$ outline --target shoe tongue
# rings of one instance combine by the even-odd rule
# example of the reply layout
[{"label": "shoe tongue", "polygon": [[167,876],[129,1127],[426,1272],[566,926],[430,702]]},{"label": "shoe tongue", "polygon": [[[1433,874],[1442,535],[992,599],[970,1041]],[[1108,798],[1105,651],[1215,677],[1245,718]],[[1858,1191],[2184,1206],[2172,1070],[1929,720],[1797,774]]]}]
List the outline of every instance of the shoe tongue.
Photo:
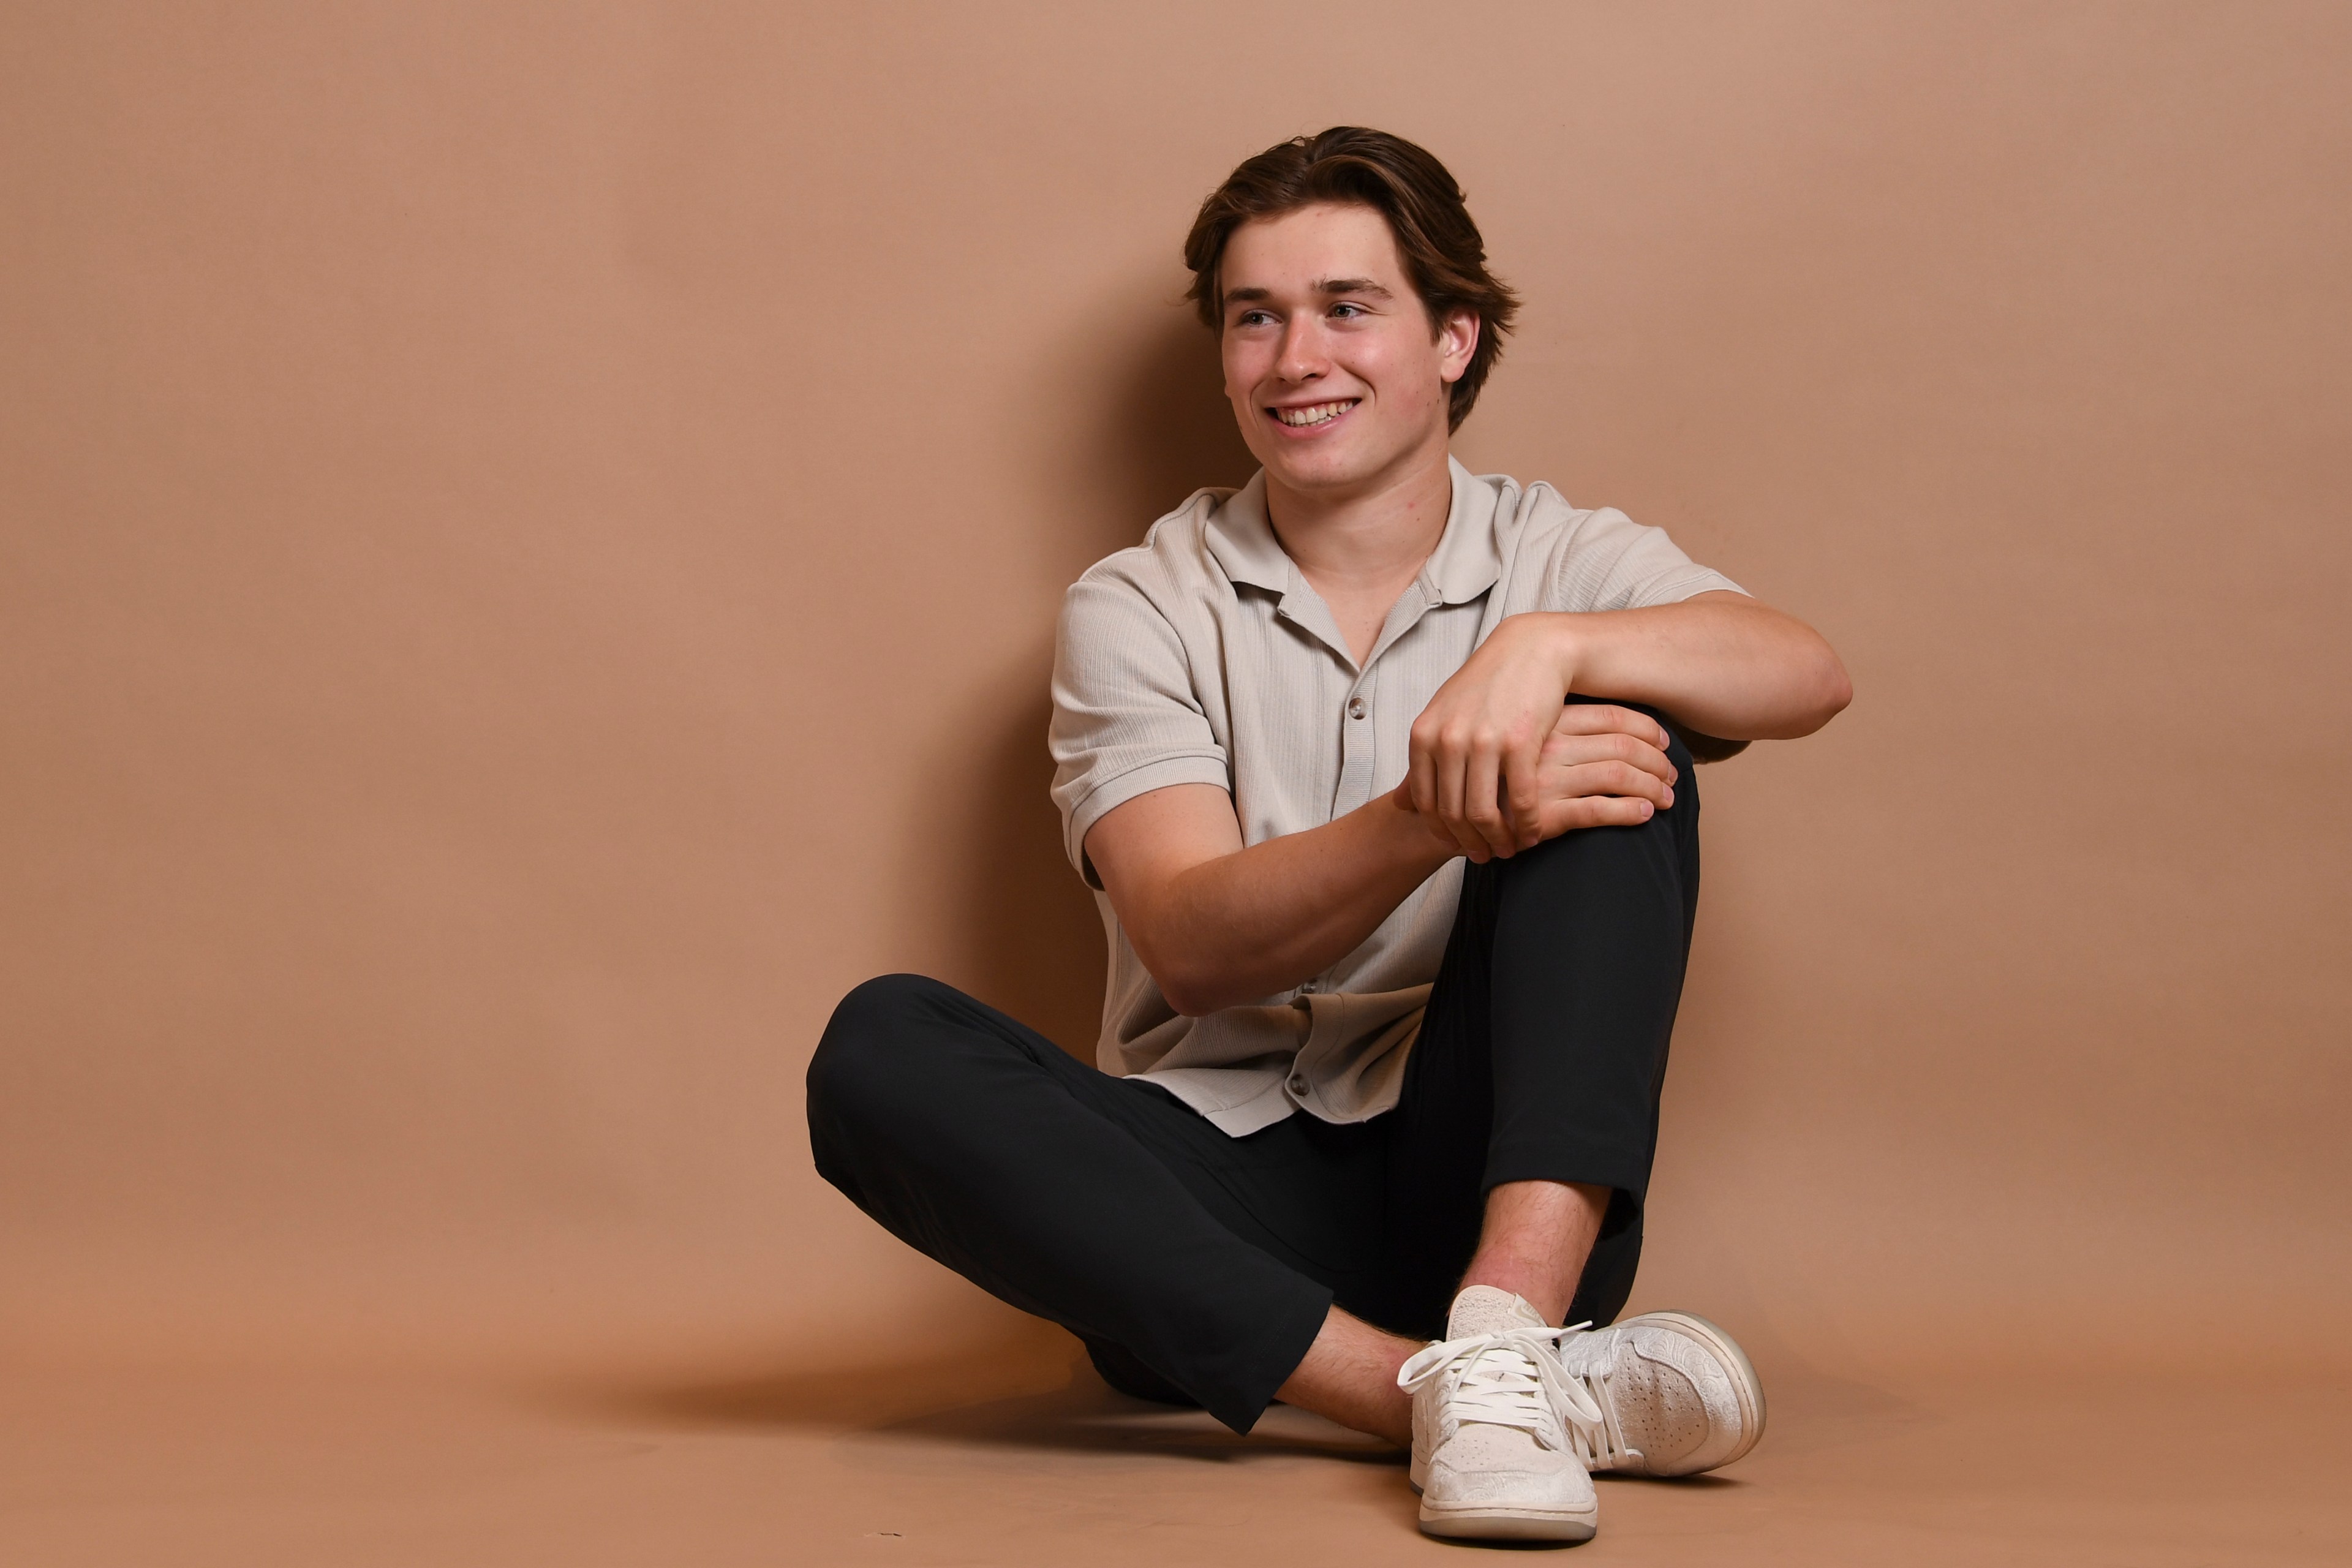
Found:
[{"label": "shoe tongue", "polygon": [[1545,1328],[1549,1326],[1536,1310],[1517,1294],[1495,1287],[1469,1286],[1455,1297],[1448,1318],[1447,1339],[1454,1340],[1497,1332],[1515,1328]]}]

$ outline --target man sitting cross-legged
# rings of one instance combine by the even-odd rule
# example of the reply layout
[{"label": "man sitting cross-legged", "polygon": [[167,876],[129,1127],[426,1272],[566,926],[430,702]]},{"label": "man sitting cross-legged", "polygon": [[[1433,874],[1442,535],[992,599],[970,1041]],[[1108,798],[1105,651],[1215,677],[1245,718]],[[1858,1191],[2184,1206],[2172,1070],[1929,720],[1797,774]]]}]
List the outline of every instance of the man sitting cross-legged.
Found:
[{"label": "man sitting cross-legged", "polygon": [[1186,245],[1197,302],[1220,338],[1228,397],[1262,471],[1239,491],[1204,490],[1071,588],[1060,628],[1052,738],[1069,852],[1104,905],[1112,957],[1097,1072],[1008,1016],[931,980],[895,975],[860,986],[836,1010],[809,1070],[809,1121],[819,1170],[883,1226],[1007,1301],[1073,1329],[1113,1386],[1199,1406],[1244,1432],[1275,1397],[1411,1446],[1424,1530],[1460,1537],[1583,1540],[1597,1521],[1591,1468],[1685,1475],[1736,1459],[1761,1433],[1763,1397],[1738,1347],[1702,1318],[1659,1312],[1605,1328],[1627,1300],[1639,1252],[1661,1088],[1699,889],[1695,757],[1816,730],[1849,700],[1845,672],[1822,637],[1688,560],[1663,532],[1454,462],[1448,444],[1486,377],[1513,310],[1451,176],[1426,152],[1386,134],[1341,127],[1246,161],[1205,203]]}]

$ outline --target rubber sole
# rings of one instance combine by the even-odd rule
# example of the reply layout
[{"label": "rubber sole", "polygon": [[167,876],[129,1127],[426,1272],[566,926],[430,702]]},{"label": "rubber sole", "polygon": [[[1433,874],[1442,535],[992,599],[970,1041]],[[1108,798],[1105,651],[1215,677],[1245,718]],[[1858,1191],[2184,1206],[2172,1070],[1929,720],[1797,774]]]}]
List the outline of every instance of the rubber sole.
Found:
[{"label": "rubber sole", "polygon": [[1420,1529],[1428,1535],[1454,1539],[1545,1541],[1573,1544],[1591,1539],[1597,1531],[1597,1508],[1570,1513],[1510,1509],[1488,1505],[1454,1509],[1433,1508],[1424,1497],[1419,1511]]},{"label": "rubber sole", "polygon": [[1483,1539],[1553,1541],[1570,1544],[1591,1539],[1597,1529],[1597,1500],[1591,1508],[1567,1512],[1507,1508],[1492,1505],[1466,1505],[1452,1508],[1429,1503],[1417,1473],[1410,1481],[1414,1493],[1423,1495],[1418,1518],[1423,1533],[1452,1539]]},{"label": "rubber sole", "polygon": [[[1741,1425],[1742,1440],[1730,1453],[1709,1463],[1704,1469],[1710,1471],[1734,1462],[1751,1451],[1762,1436],[1766,1420],[1766,1408],[1760,1383],[1748,1359],[1728,1334],[1708,1321],[1688,1312],[1668,1310],[1641,1314],[1613,1326],[1622,1330],[1643,1325],[1667,1326],[1702,1343],[1730,1369]],[[1695,1468],[1633,1472],[1666,1477],[1702,1473]]]}]

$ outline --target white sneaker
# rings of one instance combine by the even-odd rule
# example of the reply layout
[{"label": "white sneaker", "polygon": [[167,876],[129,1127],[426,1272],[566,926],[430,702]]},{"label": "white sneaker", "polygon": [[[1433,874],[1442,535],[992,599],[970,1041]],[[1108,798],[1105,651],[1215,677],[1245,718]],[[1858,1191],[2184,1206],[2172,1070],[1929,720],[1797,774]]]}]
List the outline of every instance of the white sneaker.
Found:
[{"label": "white sneaker", "polygon": [[1678,1311],[1639,1315],[1605,1330],[1564,1333],[1558,1342],[1557,1364],[1562,1375],[1585,1392],[1602,1415],[1600,1422],[1570,1422],[1570,1439],[1591,1468],[1654,1476],[1684,1476],[1717,1468],[1748,1453],[1762,1434],[1766,1411],[1760,1385],[1748,1359],[1727,1334],[1704,1319]]},{"label": "white sneaker", "polygon": [[1422,1531],[1437,1536],[1580,1542],[1591,1538],[1597,1526],[1597,1499],[1580,1452],[1570,1436],[1570,1424],[1598,1428],[1606,1418],[1582,1384],[1566,1375],[1558,1353],[1565,1331],[1549,1327],[1522,1299],[1494,1287],[1468,1287],[1454,1300],[1445,1341],[1433,1343],[1403,1363],[1397,1381],[1412,1397],[1413,1434],[1411,1481],[1422,1494],[1419,1515]]}]

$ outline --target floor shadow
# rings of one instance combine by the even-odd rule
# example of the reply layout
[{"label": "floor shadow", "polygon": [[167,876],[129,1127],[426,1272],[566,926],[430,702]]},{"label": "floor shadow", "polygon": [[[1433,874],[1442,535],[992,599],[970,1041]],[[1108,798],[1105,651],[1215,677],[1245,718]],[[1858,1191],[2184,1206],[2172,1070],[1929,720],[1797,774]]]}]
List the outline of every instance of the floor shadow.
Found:
[{"label": "floor shadow", "polygon": [[1380,1439],[1351,1432],[1307,1413],[1279,1405],[1269,1408],[1248,1435],[1235,1434],[1202,1411],[1175,1409],[1138,1400],[1111,1390],[1088,1370],[1078,1370],[1065,1388],[916,1415],[868,1429],[866,1436],[877,1440],[922,1440],[1045,1451],[1142,1454],[1226,1464],[1276,1457],[1308,1457],[1386,1466],[1404,1463],[1405,1452]]},{"label": "floor shadow", "polygon": [[1044,1320],[1005,1313],[985,1331],[950,1341],[929,1354],[911,1356],[866,1354],[834,1364],[751,1367],[716,1363],[705,1373],[678,1373],[652,1382],[575,1384],[549,1392],[560,1400],[615,1414],[687,1426],[845,1427],[889,1422],[965,1405],[1063,1388],[1086,1357],[1070,1333]]},{"label": "floor shadow", "polygon": [[1653,1477],[1614,1472],[1600,1472],[1593,1477],[1597,1486],[1663,1488],[1677,1491],[1710,1492],[1741,1490],[1754,1484],[1739,1477],[1713,1473],[1671,1477]]},{"label": "floor shadow", "polygon": [[855,1443],[929,1443],[1046,1452],[1150,1454],[1225,1464],[1276,1456],[1327,1458],[1375,1464],[1402,1463],[1402,1454],[1391,1446],[1285,1405],[1272,1406],[1247,1436],[1233,1433],[1202,1411],[1173,1408],[1128,1397],[1107,1387],[1068,1335],[1042,1323],[1008,1335],[1003,1342],[925,1360],[814,1370],[740,1373],[616,1389],[567,1390],[559,1401],[575,1412],[680,1427],[824,1429]]}]

